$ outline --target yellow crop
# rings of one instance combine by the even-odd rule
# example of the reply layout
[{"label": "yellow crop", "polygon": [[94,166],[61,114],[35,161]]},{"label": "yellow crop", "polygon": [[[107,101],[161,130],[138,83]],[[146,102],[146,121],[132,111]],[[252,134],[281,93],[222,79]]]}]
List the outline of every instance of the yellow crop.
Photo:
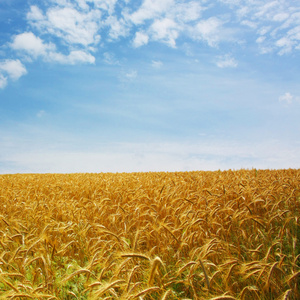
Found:
[{"label": "yellow crop", "polygon": [[300,170],[252,170],[202,172],[180,172],[73,174],[22,174],[0,176],[0,298],[7,299],[157,299],[165,300],[182,299],[300,299]]}]

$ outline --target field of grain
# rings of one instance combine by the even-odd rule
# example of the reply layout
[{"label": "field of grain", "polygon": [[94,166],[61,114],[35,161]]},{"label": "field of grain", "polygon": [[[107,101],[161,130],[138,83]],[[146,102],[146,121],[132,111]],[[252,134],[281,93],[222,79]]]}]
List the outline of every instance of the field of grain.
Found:
[{"label": "field of grain", "polygon": [[300,230],[299,226],[300,208],[300,170],[295,169],[281,170],[252,170],[202,172],[180,172],[73,174],[21,174],[0,176],[0,299],[163,299],[300,299]]}]

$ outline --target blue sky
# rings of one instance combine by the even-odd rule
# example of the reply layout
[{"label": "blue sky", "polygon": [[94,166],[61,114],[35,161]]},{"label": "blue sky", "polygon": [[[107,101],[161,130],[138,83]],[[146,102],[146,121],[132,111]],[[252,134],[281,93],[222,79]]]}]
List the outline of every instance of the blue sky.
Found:
[{"label": "blue sky", "polygon": [[283,0],[266,1],[256,0],[182,1],[174,0],[38,0],[0,0],[0,173],[97,172],[169,171],[208,170],[250,168],[300,168],[300,2]]}]

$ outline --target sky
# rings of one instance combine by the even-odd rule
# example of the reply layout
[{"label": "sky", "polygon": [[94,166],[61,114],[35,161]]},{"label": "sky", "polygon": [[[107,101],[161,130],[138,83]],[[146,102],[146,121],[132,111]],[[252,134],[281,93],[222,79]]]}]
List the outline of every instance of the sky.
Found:
[{"label": "sky", "polygon": [[300,0],[56,0],[0,0],[0,174],[25,173],[128,172],[248,169],[269,169],[300,168]]}]

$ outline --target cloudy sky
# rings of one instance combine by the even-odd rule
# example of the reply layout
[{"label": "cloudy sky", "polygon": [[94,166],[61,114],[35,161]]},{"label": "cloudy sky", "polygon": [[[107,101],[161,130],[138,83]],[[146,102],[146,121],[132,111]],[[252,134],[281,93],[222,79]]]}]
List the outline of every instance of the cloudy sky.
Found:
[{"label": "cloudy sky", "polygon": [[251,168],[300,168],[300,2],[295,0],[48,0],[0,0],[0,173],[97,172],[170,171],[208,170]]}]

